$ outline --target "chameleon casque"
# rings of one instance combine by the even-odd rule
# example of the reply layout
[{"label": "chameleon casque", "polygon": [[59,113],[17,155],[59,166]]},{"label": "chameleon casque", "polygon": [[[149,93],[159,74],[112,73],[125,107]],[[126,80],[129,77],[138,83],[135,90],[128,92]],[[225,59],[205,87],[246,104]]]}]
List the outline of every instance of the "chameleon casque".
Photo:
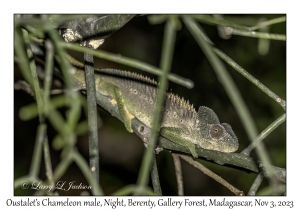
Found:
[{"label": "chameleon casque", "polygon": [[[194,147],[197,145],[205,149],[218,151],[227,153],[234,152],[239,148],[238,140],[230,125],[226,123],[220,123],[218,118],[214,111],[204,106],[200,106],[198,112],[189,103],[172,93],[166,93],[166,97],[163,108],[163,115],[160,127],[160,135],[180,145],[187,147],[194,158],[199,157]],[[95,69],[95,79],[96,91],[100,94],[111,97],[111,104],[117,104],[120,114],[123,119],[126,128],[129,132],[133,132],[131,125],[131,119],[136,118],[148,127],[153,128],[152,124],[157,92],[157,82],[147,77],[138,74],[116,69]],[[72,64],[77,68],[73,72],[74,81],[85,88],[85,80],[84,65],[70,56],[68,58]]]}]

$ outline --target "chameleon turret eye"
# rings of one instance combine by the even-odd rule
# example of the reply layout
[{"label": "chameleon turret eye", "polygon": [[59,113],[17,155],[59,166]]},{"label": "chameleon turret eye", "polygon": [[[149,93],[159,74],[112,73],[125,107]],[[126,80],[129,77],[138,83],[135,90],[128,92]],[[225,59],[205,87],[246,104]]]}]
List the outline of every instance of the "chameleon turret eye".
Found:
[{"label": "chameleon turret eye", "polygon": [[210,136],[215,139],[218,139],[224,136],[224,128],[222,126],[215,124],[216,125],[211,125],[210,132]]}]

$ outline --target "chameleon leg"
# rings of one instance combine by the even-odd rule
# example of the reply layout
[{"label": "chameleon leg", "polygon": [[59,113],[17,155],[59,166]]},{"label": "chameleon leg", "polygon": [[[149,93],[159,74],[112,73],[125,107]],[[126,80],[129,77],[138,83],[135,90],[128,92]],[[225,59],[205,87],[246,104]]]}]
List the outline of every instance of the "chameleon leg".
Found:
[{"label": "chameleon leg", "polygon": [[163,127],[162,129],[161,127],[160,133],[162,136],[175,143],[184,146],[186,146],[189,150],[194,158],[198,158],[198,155],[195,149],[195,144],[194,144],[188,140],[183,139],[183,137],[185,134],[185,129],[176,128],[168,127]]},{"label": "chameleon leg", "polygon": [[120,89],[118,87],[114,86],[115,99],[117,103],[120,115],[122,116],[124,123],[125,126],[128,131],[132,133],[133,131],[131,125],[131,121],[134,117],[128,110],[125,105],[124,100],[121,93]]},{"label": "chameleon leg", "polygon": [[123,118],[124,124],[127,130],[132,133],[133,131],[131,127],[131,121],[134,117],[128,110],[125,105],[124,100],[122,96],[122,94],[119,88],[119,87],[116,86],[110,83],[106,82],[101,79],[102,80],[97,81],[97,86],[96,88],[101,90],[105,90],[105,95],[108,95],[112,97],[111,103],[116,103],[118,107],[119,112],[122,118]]}]

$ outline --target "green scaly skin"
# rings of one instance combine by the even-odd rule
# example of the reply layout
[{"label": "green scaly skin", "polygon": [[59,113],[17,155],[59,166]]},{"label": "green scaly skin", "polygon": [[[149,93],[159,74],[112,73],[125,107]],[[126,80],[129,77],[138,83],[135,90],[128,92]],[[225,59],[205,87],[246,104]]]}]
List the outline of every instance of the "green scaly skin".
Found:
[{"label": "green scaly skin", "polygon": [[[167,93],[165,103],[163,109],[163,117],[160,128],[160,134],[166,138],[180,145],[186,146],[189,150],[194,158],[199,157],[194,147],[197,145],[205,149],[218,151],[227,153],[236,151],[239,145],[237,138],[229,124],[225,123],[220,123],[218,118],[214,111],[206,107],[201,106],[197,112],[190,104],[183,99],[171,93]],[[131,119],[136,118],[148,127],[153,128],[152,124],[156,98],[157,94],[157,83],[149,78],[138,74],[114,69],[96,69],[95,79],[96,89],[100,94],[111,97],[111,103],[117,105],[121,116],[122,117],[126,128],[129,132],[133,132],[131,125]],[[73,76],[77,83],[85,87],[84,65],[70,56],[69,61],[77,68]]]}]

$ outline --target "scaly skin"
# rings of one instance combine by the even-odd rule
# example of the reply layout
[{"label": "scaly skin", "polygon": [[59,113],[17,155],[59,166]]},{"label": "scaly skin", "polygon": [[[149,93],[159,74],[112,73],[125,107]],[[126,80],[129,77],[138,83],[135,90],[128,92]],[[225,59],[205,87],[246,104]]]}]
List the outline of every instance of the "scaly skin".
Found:
[{"label": "scaly skin", "polygon": [[[164,107],[163,108],[163,117],[160,128],[160,134],[166,138],[178,144],[188,147],[194,158],[198,157],[195,148],[195,144],[205,149],[229,153],[237,150],[239,145],[238,140],[228,123],[220,123],[218,118],[214,111],[206,107],[201,106],[197,112],[190,104],[172,93],[167,93]],[[102,69],[96,71],[95,78],[96,89],[100,94],[108,96],[112,98],[111,102],[117,104],[120,114],[123,118],[126,129],[130,132],[133,132],[131,125],[131,119],[136,118],[148,127],[152,128],[153,115],[155,107],[155,103],[157,94],[157,83],[153,80],[138,74],[114,69]],[[75,81],[85,88],[85,78],[83,70],[83,64],[70,57],[69,60],[77,67],[74,76]]]}]

